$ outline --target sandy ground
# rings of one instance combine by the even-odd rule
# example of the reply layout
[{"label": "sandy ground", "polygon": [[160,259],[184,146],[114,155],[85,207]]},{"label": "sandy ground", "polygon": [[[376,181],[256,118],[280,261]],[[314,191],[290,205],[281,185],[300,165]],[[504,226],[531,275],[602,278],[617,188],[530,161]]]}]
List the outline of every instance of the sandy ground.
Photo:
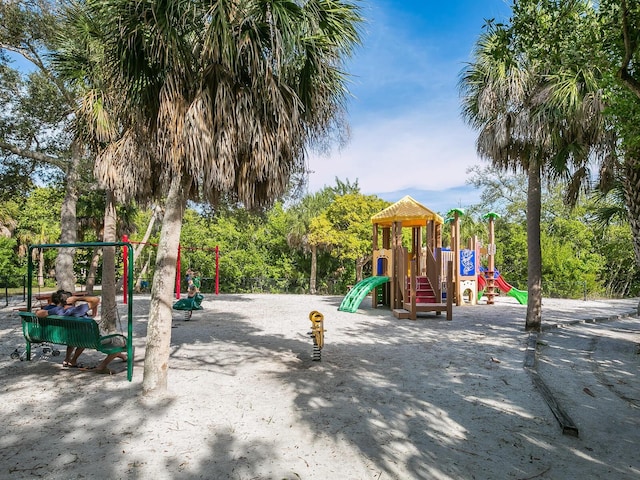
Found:
[{"label": "sandy ground", "polygon": [[[134,297],[136,358],[133,383],[126,380],[125,364],[113,362],[114,376],[61,368],[62,357],[44,355],[29,362],[9,358],[12,351],[25,348],[15,304],[0,310],[0,478],[16,479],[356,479],[640,479],[640,346],[640,321],[627,315],[634,312],[638,299],[614,301],[574,301],[545,299],[543,309],[544,332],[536,339],[524,331],[525,308],[510,298],[498,298],[496,305],[454,307],[453,322],[431,314],[416,321],[395,319],[388,310],[370,308],[367,298],[356,314],[337,311],[341,296],[253,295],[207,295],[200,311],[187,323],[177,311],[173,329],[168,396],[151,400],[140,396],[149,297]],[[536,356],[536,371],[579,430],[579,438],[564,434],[524,364],[531,352]],[[321,362],[312,362],[309,314],[313,309],[324,313],[326,334]],[[80,360],[89,365],[98,363],[102,355],[87,351]]]}]

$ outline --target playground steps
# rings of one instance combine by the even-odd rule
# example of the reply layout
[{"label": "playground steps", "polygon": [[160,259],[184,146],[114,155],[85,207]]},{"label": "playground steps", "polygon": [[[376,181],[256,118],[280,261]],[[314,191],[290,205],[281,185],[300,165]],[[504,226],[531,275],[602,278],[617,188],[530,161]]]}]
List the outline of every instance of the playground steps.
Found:
[{"label": "playground steps", "polygon": [[393,309],[392,313],[396,318],[401,319],[409,319],[410,317],[410,311],[403,309]]},{"label": "playground steps", "polygon": [[[421,304],[416,304],[416,313],[436,312],[436,314],[440,314],[440,312],[447,312],[447,303],[423,303]],[[392,313],[396,318],[401,319],[411,319],[411,311],[410,313],[411,305],[406,303],[404,309],[394,309]]]},{"label": "playground steps", "polygon": [[[429,281],[428,277],[424,276],[416,277],[416,287],[415,314],[430,312],[434,312],[438,315],[442,312],[448,312],[448,307],[447,303],[442,303],[437,300],[433,289]],[[408,278],[405,299],[402,304],[403,308],[393,309],[393,314],[396,318],[403,319],[415,319],[416,317],[411,313],[412,309],[410,294],[410,280]],[[450,315],[448,314],[448,320]]]},{"label": "playground steps", "polygon": [[[437,303],[433,289],[429,281],[428,277],[424,276],[416,277],[416,304]],[[410,291],[410,279],[407,279],[407,291]]]}]

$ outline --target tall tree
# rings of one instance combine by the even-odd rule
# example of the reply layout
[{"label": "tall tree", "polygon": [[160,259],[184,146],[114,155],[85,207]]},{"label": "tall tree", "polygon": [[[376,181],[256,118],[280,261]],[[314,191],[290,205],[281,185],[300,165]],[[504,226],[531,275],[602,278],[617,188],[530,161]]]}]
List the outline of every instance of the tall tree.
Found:
[{"label": "tall tree", "polygon": [[310,252],[310,266],[309,291],[312,295],[316,293],[317,272],[317,258],[318,248],[322,243],[310,241],[310,234],[312,221],[319,216],[331,203],[334,197],[333,190],[325,188],[319,192],[305,195],[300,202],[290,209],[289,214],[290,221],[289,230],[287,237],[288,244],[293,248],[300,248],[304,252]]},{"label": "tall tree", "polygon": [[335,256],[344,262],[351,262],[355,263],[356,282],[363,280],[363,270],[372,257],[372,230],[371,217],[387,207],[389,203],[373,195],[369,196],[358,193],[350,193],[337,196],[328,208],[316,219],[311,223],[310,239],[311,243],[321,243],[332,247]]},{"label": "tall tree", "polygon": [[343,181],[336,177],[334,186],[326,186],[318,192],[304,195],[301,200],[291,207],[289,213],[290,222],[287,242],[291,247],[301,249],[305,254],[310,252],[310,267],[309,290],[311,294],[315,294],[317,290],[318,250],[329,246],[324,236],[319,233],[323,229],[315,227],[315,234],[311,236],[312,223],[317,220],[324,211],[330,206],[337,196],[359,193],[358,180],[352,183],[347,179]]},{"label": "tall tree", "polygon": [[168,2],[113,0],[87,0],[82,6],[101,29],[96,33],[104,45],[104,70],[112,99],[126,96],[116,112],[122,132],[118,140],[108,145],[98,159],[95,173],[105,186],[123,195],[147,199],[167,195],[152,290],[143,385],[145,394],[166,389],[169,352],[172,295],[181,225],[187,199],[201,196],[214,204],[225,193],[250,208],[269,204],[286,190],[292,173],[304,170],[305,147],[339,130],[346,92],[342,62],[358,41],[359,12],[353,4],[332,0],[313,0],[302,2],[183,0]]},{"label": "tall tree", "polygon": [[[602,117],[602,101],[598,82],[599,72],[588,68],[589,46],[593,45],[594,15],[590,2],[579,0],[561,1],[553,0],[514,2],[512,17],[507,25],[489,21],[476,46],[473,60],[465,69],[461,78],[461,89],[463,96],[463,116],[478,132],[477,148],[480,155],[491,160],[494,165],[507,169],[521,169],[528,174],[527,201],[528,299],[526,325],[527,330],[539,330],[541,326],[542,258],[540,243],[541,184],[543,174],[552,179],[573,174],[575,187],[589,178],[588,162],[593,152],[604,154],[609,140]],[[568,189],[569,197],[575,198],[579,189]]]},{"label": "tall tree", "polygon": [[[600,185],[607,192],[613,188],[620,188],[624,195],[624,204],[631,231],[636,263],[640,268],[640,137],[637,124],[640,120],[640,74],[637,69],[640,64],[640,6],[637,1],[621,0],[606,0],[599,3],[600,17],[604,35],[603,47],[619,83],[612,82],[608,91],[609,112],[614,119],[616,130],[620,138],[620,161],[608,163]],[[637,310],[640,315],[640,302]]]},{"label": "tall tree", "polygon": [[[54,3],[44,0],[22,1],[0,2],[0,79],[4,81],[4,87],[13,93],[7,98],[0,98],[3,102],[0,118],[0,155],[3,163],[19,162],[25,172],[33,175],[38,167],[52,169],[64,177],[66,193],[61,212],[61,243],[74,243],[76,239],[76,220],[75,211],[78,194],[79,171],[83,160],[83,150],[81,144],[68,135],[69,119],[67,113],[73,109],[75,98],[61,79],[55,75],[47,60],[46,54],[51,50],[57,19]],[[56,259],[56,275],[59,287],[70,290],[74,288],[73,263],[73,249],[61,249]],[[7,51],[22,59],[29,67],[30,72],[26,76],[11,66]]]}]

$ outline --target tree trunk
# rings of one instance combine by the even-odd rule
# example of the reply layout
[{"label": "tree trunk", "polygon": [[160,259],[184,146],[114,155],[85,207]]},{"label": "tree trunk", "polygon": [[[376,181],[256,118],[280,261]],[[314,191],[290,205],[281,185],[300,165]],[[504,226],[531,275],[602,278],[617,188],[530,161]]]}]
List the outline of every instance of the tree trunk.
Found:
[{"label": "tree trunk", "polygon": [[92,295],[93,294],[99,262],[102,255],[102,252],[100,248],[95,248],[92,255],[91,262],[89,268],[85,281],[85,290],[88,294]]},{"label": "tree trunk", "polygon": [[366,263],[364,258],[357,258],[355,262],[356,283],[358,283],[363,280],[363,272],[364,266]]},{"label": "tree trunk", "polygon": [[146,261],[139,274],[134,286],[134,291],[138,293],[142,292],[142,282],[145,277],[147,273],[147,271],[151,261],[151,254],[149,254]]},{"label": "tree trunk", "polygon": [[38,248],[38,271],[37,275],[38,279],[38,284],[39,288],[43,288],[45,284],[44,279],[44,251],[41,247],[39,250]]},{"label": "tree trunk", "polygon": [[372,255],[367,255],[356,259],[356,283],[357,283],[363,280],[363,275],[364,277],[363,270],[367,263],[372,260]]},{"label": "tree trunk", "polygon": [[[142,253],[153,231],[155,221],[162,218],[163,208],[158,205],[156,205],[153,209],[146,231],[142,239],[134,250],[134,265],[136,264]],[[141,290],[141,283],[146,275],[150,262],[151,255],[150,253],[139,274],[135,284],[135,291],[139,293]]]},{"label": "tree trunk", "polygon": [[[77,240],[77,217],[76,208],[78,196],[77,191],[77,185],[79,177],[78,169],[81,157],[81,150],[77,140],[72,143],[71,150],[71,160],[67,174],[65,186],[65,196],[62,204],[61,213],[61,228],[60,243],[65,244],[75,243]],[[75,291],[75,283],[73,263],[74,263],[75,249],[71,248],[62,248],[58,250],[55,269],[56,275],[56,279],[58,287],[69,291]]]},{"label": "tree trunk", "polygon": [[[632,240],[635,256],[636,265],[640,266],[640,160],[634,155],[626,155],[624,162],[624,177],[623,184],[625,200],[629,222],[631,230]],[[640,315],[640,302],[637,308],[638,315]]]},{"label": "tree trunk", "polygon": [[[102,290],[101,315],[103,328],[110,333],[116,330],[117,309],[116,300],[116,282],[115,255],[116,247],[113,246],[103,247]],[[116,229],[117,217],[115,199],[112,191],[107,189],[106,194],[103,239],[104,242],[116,242]]]},{"label": "tree trunk", "polygon": [[528,171],[527,212],[527,239],[528,261],[528,296],[526,322],[526,330],[540,331],[541,327],[541,313],[542,295],[541,291],[542,275],[542,260],[540,234],[541,204],[541,179],[540,166],[537,159],[530,159],[530,163]]},{"label": "tree trunk", "polygon": [[153,228],[156,220],[160,219],[163,211],[160,206],[156,205],[153,209],[146,231],[142,239],[138,245],[134,249],[134,263],[138,259],[141,254],[153,231]]},{"label": "tree trunk", "polygon": [[310,284],[310,294],[316,294],[317,276],[317,245],[311,245],[311,261]]},{"label": "tree trunk", "polygon": [[153,279],[148,324],[143,383],[143,395],[165,392],[167,386],[168,368],[170,348],[173,295],[175,284],[177,255],[186,200],[179,175],[174,175],[167,197],[156,259],[156,268]]}]

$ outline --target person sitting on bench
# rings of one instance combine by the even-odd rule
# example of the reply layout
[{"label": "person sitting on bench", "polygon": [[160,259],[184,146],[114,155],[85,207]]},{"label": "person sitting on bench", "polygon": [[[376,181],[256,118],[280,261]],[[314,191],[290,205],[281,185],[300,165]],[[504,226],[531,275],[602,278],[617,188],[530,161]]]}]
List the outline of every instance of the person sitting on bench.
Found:
[{"label": "person sitting on bench", "polygon": [[[52,303],[35,312],[37,317],[44,318],[50,314],[54,315],[78,317],[95,317],[97,314],[97,309],[101,298],[93,296],[75,296],[70,292],[63,290],[57,290],[52,296]],[[67,346],[66,355],[63,361],[63,367],[72,368],[82,368],[82,364],[78,364],[78,359],[84,350],[84,348]],[[99,365],[93,368],[97,373],[110,373],[107,366],[113,359],[120,358],[126,362],[126,355],[123,353],[109,354]]]},{"label": "person sitting on bench", "polygon": [[[101,300],[97,297],[90,296],[76,297],[70,292],[61,289],[53,293],[51,299],[51,303],[36,311],[36,316],[43,318],[50,314],[54,315],[80,317],[94,317],[97,313],[97,307]],[[83,366],[78,363],[78,359],[84,349],[71,346],[67,346],[65,358],[63,361],[63,367],[72,368],[78,368]],[[80,300],[84,303],[75,304]]]}]

